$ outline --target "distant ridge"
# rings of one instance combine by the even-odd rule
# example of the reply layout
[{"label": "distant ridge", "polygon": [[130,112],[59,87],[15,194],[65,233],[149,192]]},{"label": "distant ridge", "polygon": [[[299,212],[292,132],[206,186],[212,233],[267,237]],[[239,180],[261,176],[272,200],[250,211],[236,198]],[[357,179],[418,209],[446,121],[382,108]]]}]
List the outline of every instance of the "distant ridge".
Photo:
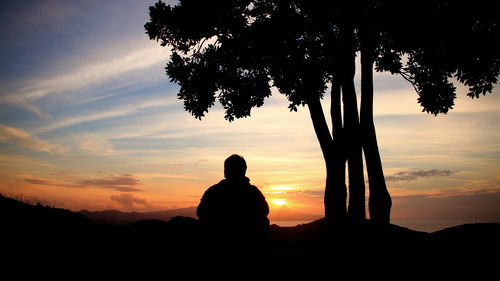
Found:
[{"label": "distant ridge", "polygon": [[[1,208],[8,213],[16,209],[16,216],[27,217],[31,218],[48,215],[49,217],[54,214],[60,217],[65,217],[69,216],[73,217],[72,219],[78,218],[79,221],[89,220],[97,224],[116,225],[130,225],[142,220],[159,220],[167,222],[174,217],[180,216],[185,217],[197,218],[196,211],[196,207],[191,207],[158,211],[150,212],[125,212],[113,209],[100,211],[91,211],[83,209],[77,212],[72,212],[66,209],[43,207],[45,206],[35,206],[13,199],[5,197],[0,195]],[[271,221],[315,221],[322,216],[293,211],[289,207],[283,206],[277,209],[273,209],[270,213],[269,218]]]},{"label": "distant ridge", "polygon": [[[100,224],[119,225],[127,225],[135,223],[142,220],[151,220],[151,219],[164,221],[168,221],[172,218],[177,216],[197,218],[196,211],[196,207],[186,207],[188,208],[183,208],[159,211],[151,212],[124,212],[114,209],[99,211],[94,211],[82,210],[77,212],[87,217],[96,223]],[[271,211],[269,217],[270,221],[313,221],[321,218],[322,216],[293,211],[284,205],[283,207]]]},{"label": "distant ridge", "polygon": [[77,212],[83,215],[90,219],[96,223],[100,224],[119,225],[127,225],[135,223],[142,220],[155,220],[168,221],[172,218],[177,216],[188,217],[196,218],[196,207],[189,207],[187,208],[182,208],[169,210],[150,212],[138,213],[140,212],[124,212],[117,210],[92,211],[84,210]]}]

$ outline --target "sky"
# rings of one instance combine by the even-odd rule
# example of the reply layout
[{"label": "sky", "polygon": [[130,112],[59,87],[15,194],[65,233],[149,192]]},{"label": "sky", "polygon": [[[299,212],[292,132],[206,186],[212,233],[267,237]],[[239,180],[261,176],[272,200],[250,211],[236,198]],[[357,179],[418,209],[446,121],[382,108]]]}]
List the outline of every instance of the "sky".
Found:
[{"label": "sky", "polygon": [[[213,107],[203,120],[197,120],[183,110],[183,103],[176,97],[179,87],[170,82],[164,71],[170,50],[149,39],[143,27],[149,18],[148,9],[155,1],[116,0],[112,1],[20,0],[0,1],[0,193],[6,196],[72,210],[96,210],[113,209],[142,212],[196,206],[205,189],[223,179],[223,161],[234,152],[244,156],[248,165],[247,174],[253,184],[261,188],[271,207],[271,218],[280,211],[287,210],[321,216],[323,212],[323,195],[325,170],[321,152],[306,108],[300,108],[298,112],[289,112],[285,97],[275,90],[264,106],[253,110],[251,117],[228,123],[220,106]],[[497,122],[500,116],[500,91],[498,85],[491,94],[473,100],[467,97],[465,88],[457,84],[457,106],[446,115],[433,116],[421,111],[414,88],[402,78],[385,73],[377,73],[374,78],[375,98],[375,118],[379,146],[389,190],[393,200],[392,219],[463,219],[500,222],[500,127]],[[328,98],[322,104],[328,111]],[[359,93],[359,72],[357,82]]]}]

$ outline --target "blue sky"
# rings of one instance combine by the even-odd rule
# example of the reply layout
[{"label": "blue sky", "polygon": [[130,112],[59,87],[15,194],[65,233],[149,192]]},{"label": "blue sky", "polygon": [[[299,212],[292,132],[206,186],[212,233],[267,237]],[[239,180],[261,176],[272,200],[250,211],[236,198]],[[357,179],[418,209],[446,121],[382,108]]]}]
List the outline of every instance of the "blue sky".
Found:
[{"label": "blue sky", "polygon": [[[182,102],[176,99],[178,86],[169,82],[163,69],[169,57],[169,50],[148,39],[143,27],[148,18],[148,8],[155,1],[2,1],[0,5],[0,144],[0,193],[12,196],[22,196],[66,208],[95,210],[111,208],[144,211],[196,205],[203,191],[222,177],[222,161],[232,153],[241,153],[249,163],[249,175],[269,199],[286,199],[288,206],[304,212],[320,214],[322,210],[322,191],[324,180],[324,169],[320,151],[306,109],[301,109],[296,113],[289,113],[284,97],[275,91],[264,107],[253,110],[252,117],[228,123],[218,105],[200,122],[183,110]],[[490,95],[473,101],[465,95],[466,90],[458,85],[456,107],[447,115],[434,116],[421,112],[413,87],[401,78],[382,73],[375,76],[375,116],[380,148],[390,191],[394,199],[393,216],[403,218],[416,217],[429,211],[428,202],[433,202],[435,217],[448,217],[462,212],[464,217],[470,216],[500,220],[500,168],[499,87]],[[457,198],[470,203],[456,207]],[[128,204],[116,199],[118,195],[129,200]]]}]

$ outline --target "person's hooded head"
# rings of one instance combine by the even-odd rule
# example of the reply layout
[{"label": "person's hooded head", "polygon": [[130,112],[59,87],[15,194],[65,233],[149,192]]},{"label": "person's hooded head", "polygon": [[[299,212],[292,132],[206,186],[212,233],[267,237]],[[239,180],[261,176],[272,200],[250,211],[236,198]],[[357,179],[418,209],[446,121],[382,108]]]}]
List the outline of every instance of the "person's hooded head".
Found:
[{"label": "person's hooded head", "polygon": [[244,178],[246,173],[247,167],[245,159],[241,156],[236,154],[233,154],[225,160],[224,165],[224,174],[225,178],[229,180],[238,179]]}]

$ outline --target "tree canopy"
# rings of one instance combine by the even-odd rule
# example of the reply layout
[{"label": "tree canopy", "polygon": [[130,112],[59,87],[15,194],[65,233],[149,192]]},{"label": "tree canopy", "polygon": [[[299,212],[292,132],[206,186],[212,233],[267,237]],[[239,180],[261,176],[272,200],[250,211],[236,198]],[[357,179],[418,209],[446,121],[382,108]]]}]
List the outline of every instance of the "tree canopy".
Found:
[{"label": "tree canopy", "polygon": [[297,106],[306,104],[309,96],[322,96],[337,70],[339,39],[341,26],[350,25],[355,31],[355,49],[359,52],[360,44],[359,35],[363,28],[370,29],[375,45],[375,65],[377,71],[389,71],[394,74],[399,74],[412,83],[419,96],[418,100],[424,111],[434,114],[445,113],[453,107],[455,96],[453,78],[469,87],[469,96],[478,97],[491,91],[500,70],[499,51],[498,1],[480,1],[473,4],[463,1],[420,1],[416,3],[402,3],[398,1],[305,1],[301,0],[211,1],[181,0],[178,5],[171,7],[160,1],[150,8],[151,20],[145,26],[151,39],[159,40],[163,46],[173,47],[172,57],[166,68],[169,78],[181,86],[179,97],[184,100],[186,109],[200,119],[217,100],[224,106],[227,120],[249,116],[253,106],[262,106],[265,98],[270,96],[270,87],[275,86],[290,99],[290,109],[297,110]]}]

